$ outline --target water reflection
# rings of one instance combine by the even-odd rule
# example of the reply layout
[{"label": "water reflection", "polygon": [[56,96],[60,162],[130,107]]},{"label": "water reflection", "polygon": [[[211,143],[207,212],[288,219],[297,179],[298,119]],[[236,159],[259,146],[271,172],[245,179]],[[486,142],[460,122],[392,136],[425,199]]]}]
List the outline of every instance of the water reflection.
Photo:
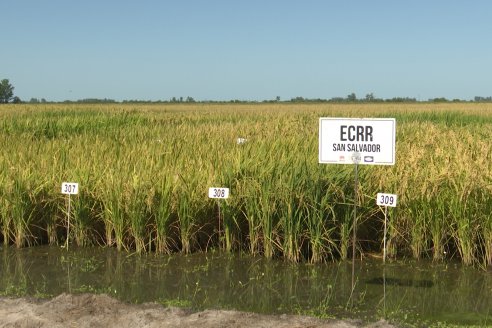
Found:
[{"label": "water reflection", "polygon": [[352,317],[372,321],[385,317],[419,323],[434,322],[462,323],[483,325],[492,323],[492,275],[460,264],[433,264],[429,262],[387,263],[383,266],[380,262],[369,260],[357,263],[354,293],[351,300],[352,271],[351,262],[317,265],[301,264],[297,265],[248,256],[215,253],[165,256],[128,254],[109,248],[83,248],[66,250],[58,247],[41,246],[22,249],[2,248],[0,254],[0,295],[12,295],[53,296],[64,292],[77,293],[83,292],[106,293],[129,302],[157,301],[169,305],[182,305],[197,308],[225,308],[266,313],[298,313],[321,316]]},{"label": "water reflection", "polygon": [[415,280],[407,279],[393,278],[382,276],[384,277],[378,277],[367,280],[366,281],[367,284],[385,285],[392,286],[416,287],[430,288],[435,284],[430,280]]}]

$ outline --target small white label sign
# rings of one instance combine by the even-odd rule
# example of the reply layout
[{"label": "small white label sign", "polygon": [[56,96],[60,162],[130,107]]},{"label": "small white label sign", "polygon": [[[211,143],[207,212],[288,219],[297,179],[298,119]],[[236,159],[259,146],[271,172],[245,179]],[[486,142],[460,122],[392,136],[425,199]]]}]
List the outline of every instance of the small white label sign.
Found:
[{"label": "small white label sign", "polygon": [[350,118],[320,118],[319,127],[319,163],[336,164],[351,164],[382,165],[395,165],[395,150],[396,120],[393,118],[364,118],[360,119]]},{"label": "small white label sign", "polygon": [[209,190],[208,194],[209,198],[213,198],[226,199],[229,197],[229,188],[215,187],[210,187]]},{"label": "small white label sign", "polygon": [[68,195],[78,194],[78,183],[70,182],[64,182],[62,183],[61,192],[63,194],[70,194]]},{"label": "small white label sign", "polygon": [[376,198],[377,205],[382,206],[396,207],[397,203],[397,195],[393,194],[382,193],[378,193],[377,196],[377,200]]}]

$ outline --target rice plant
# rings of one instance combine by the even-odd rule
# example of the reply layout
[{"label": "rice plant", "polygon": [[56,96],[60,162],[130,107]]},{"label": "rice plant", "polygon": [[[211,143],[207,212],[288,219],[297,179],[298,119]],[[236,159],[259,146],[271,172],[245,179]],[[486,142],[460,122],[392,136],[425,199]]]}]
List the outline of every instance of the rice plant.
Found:
[{"label": "rice plant", "polygon": [[173,209],[172,201],[173,187],[170,177],[163,177],[155,188],[152,204],[153,208],[155,224],[155,235],[156,252],[161,253],[170,254],[172,249],[172,242],[170,233]]},{"label": "rice plant", "polygon": [[[393,256],[433,257],[435,261],[458,256],[464,263],[492,265],[491,187],[492,153],[489,143],[492,133],[492,104],[271,104],[164,104],[148,105],[120,104],[98,105],[49,104],[12,106],[6,105],[0,107],[2,152],[0,156],[0,223],[3,243],[21,246],[43,242],[56,244],[72,237],[79,246],[98,243],[141,252],[155,251],[165,253],[181,250],[185,253],[217,247],[227,251],[242,250],[268,257],[281,256],[290,261],[318,262],[349,257],[353,217],[354,190],[353,167],[342,165],[322,165],[317,163],[318,117],[395,117],[397,121],[397,158],[395,167],[364,167],[360,175],[360,209],[357,220],[362,226],[359,252],[381,251],[381,233],[373,199],[376,192],[389,191],[398,195],[400,202],[389,223],[388,245]],[[82,192],[73,202],[73,236],[66,236],[63,198],[59,193],[59,184],[66,179],[79,181]],[[207,200],[206,189],[217,184],[231,188],[231,198],[221,204],[221,221],[219,226],[216,202]],[[248,140],[238,144],[237,138]]]}]

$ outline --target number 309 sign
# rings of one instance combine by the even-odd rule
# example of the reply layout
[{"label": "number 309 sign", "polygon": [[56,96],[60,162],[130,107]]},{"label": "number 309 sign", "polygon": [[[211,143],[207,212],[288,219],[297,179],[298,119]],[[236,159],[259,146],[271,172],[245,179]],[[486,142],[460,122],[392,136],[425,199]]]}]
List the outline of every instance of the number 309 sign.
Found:
[{"label": "number 309 sign", "polygon": [[378,192],[376,202],[377,200],[377,205],[381,206],[385,206],[396,207],[397,203],[397,195],[393,194],[379,193]]}]

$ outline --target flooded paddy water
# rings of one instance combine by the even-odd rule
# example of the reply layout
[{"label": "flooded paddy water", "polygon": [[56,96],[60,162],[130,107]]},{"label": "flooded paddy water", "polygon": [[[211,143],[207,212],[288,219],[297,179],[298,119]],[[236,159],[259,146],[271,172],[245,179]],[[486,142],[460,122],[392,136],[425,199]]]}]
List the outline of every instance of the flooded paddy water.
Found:
[{"label": "flooded paddy water", "polygon": [[492,274],[456,262],[434,263],[427,261],[400,261],[383,264],[380,259],[365,259],[356,263],[355,274],[356,287],[352,292],[352,271],[351,262],[316,264],[293,264],[282,261],[237,254],[231,255],[218,252],[199,253],[188,255],[177,254],[169,256],[149,254],[141,255],[117,251],[113,248],[72,248],[68,251],[60,247],[39,246],[20,249],[9,247],[0,249],[0,296],[19,296],[50,297],[65,293],[104,293],[128,303],[158,302],[164,305],[187,307],[198,309],[230,309],[270,314],[298,314],[337,318],[354,318],[369,322],[385,318],[392,322],[412,324],[418,326],[443,324],[492,326]]}]

